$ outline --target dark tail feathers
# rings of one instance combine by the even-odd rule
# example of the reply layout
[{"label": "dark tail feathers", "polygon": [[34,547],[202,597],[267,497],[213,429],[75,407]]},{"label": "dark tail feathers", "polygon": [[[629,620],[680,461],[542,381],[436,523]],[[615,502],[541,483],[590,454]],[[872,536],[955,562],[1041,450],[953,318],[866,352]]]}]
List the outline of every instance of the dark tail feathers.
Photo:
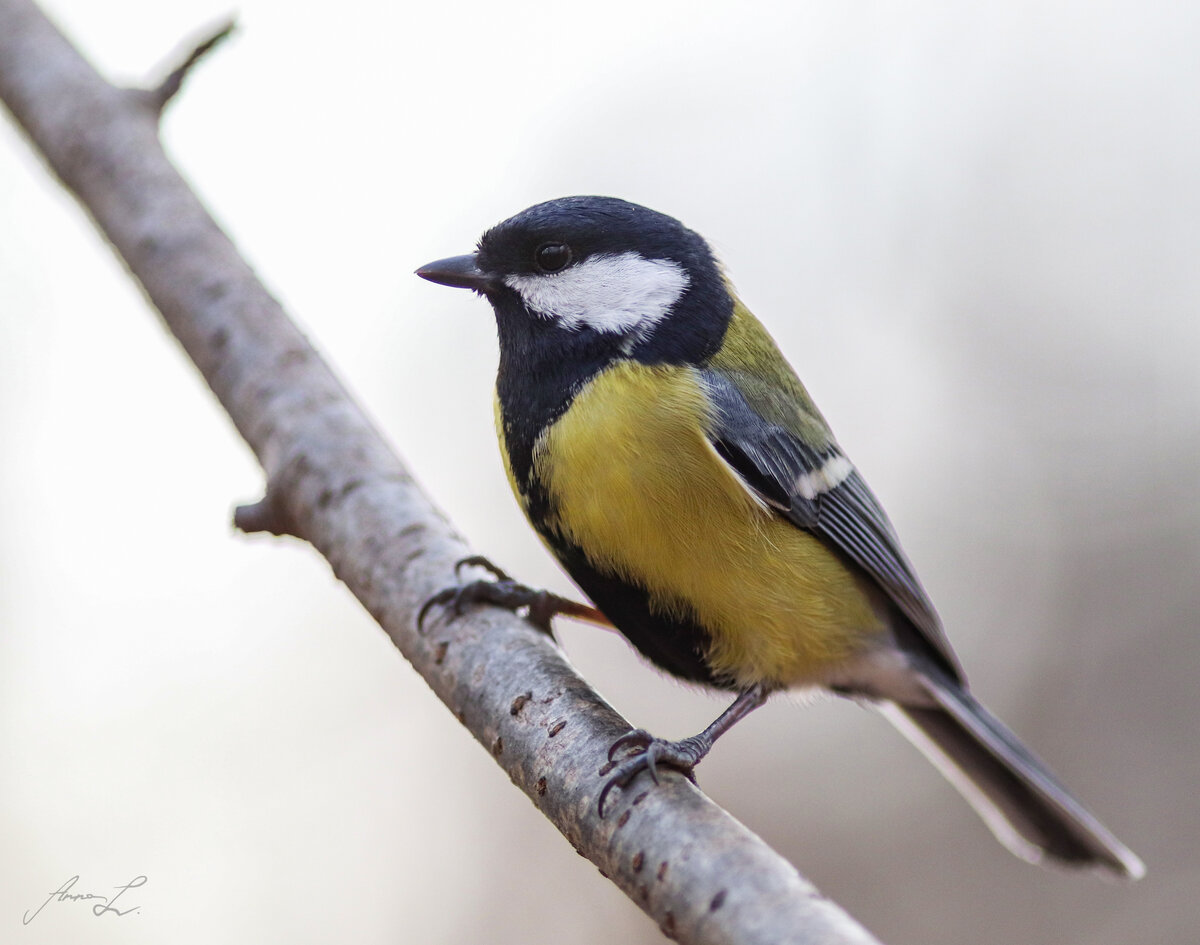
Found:
[{"label": "dark tail feathers", "polygon": [[1144,875],[1144,864],[1087,810],[1014,735],[963,688],[935,673],[925,676],[927,688],[939,707],[922,708],[883,703],[884,714],[932,761],[973,806],[1002,843],[1019,857],[1035,863],[1050,859],[1079,868],[1098,867],[1134,880]]}]

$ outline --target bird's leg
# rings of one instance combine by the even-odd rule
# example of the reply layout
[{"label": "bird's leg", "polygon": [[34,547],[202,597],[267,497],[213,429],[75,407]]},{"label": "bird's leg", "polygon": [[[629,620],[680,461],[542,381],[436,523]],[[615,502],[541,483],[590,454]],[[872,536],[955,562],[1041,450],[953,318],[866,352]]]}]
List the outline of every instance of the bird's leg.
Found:
[{"label": "bird's leg", "polygon": [[612,629],[612,623],[596,608],[576,602],[544,590],[533,589],[516,581],[503,570],[482,556],[470,556],[457,562],[455,568],[456,577],[463,567],[478,566],[491,572],[496,580],[476,580],[446,588],[429,598],[418,613],[417,626],[419,632],[424,632],[424,621],[429,610],[436,605],[451,605],[452,617],[460,616],[469,604],[488,603],[514,611],[527,607],[527,619],[542,632],[552,635],[551,619],[560,614]]},{"label": "bird's leg", "polygon": [[698,735],[675,742],[659,739],[640,729],[629,733],[616,740],[608,752],[610,762],[621,749],[632,747],[637,749],[636,754],[619,763],[601,791],[598,802],[599,814],[603,816],[604,800],[614,787],[625,788],[642,770],[648,770],[653,780],[658,783],[656,766],[661,764],[677,769],[694,781],[693,769],[708,753],[717,739],[739,721],[766,701],[769,691],[766,686],[759,684],[742,691],[731,705],[710,725]]}]

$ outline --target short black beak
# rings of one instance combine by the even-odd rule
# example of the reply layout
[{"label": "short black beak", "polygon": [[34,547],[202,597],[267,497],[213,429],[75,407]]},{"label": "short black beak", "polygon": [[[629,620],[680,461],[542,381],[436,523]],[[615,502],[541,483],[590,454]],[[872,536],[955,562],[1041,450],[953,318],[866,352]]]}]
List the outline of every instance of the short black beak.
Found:
[{"label": "short black beak", "polygon": [[494,276],[479,270],[474,253],[435,261],[425,265],[416,270],[416,275],[429,281],[446,286],[472,289],[481,292],[488,292],[496,287]]}]

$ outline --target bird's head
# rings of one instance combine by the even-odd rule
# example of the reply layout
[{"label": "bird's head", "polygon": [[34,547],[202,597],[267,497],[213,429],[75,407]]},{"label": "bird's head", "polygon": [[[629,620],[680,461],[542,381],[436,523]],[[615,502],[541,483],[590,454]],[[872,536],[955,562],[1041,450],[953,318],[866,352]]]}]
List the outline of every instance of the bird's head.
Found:
[{"label": "bird's head", "polygon": [[496,312],[502,346],[508,337],[524,345],[531,334],[551,338],[566,351],[576,347],[650,362],[699,363],[719,347],[734,305],[707,241],[672,217],[614,197],[576,196],[540,203],[494,226],[480,239],[476,253],[436,261],[416,270],[419,276],[435,283],[475,290],[488,298]]}]

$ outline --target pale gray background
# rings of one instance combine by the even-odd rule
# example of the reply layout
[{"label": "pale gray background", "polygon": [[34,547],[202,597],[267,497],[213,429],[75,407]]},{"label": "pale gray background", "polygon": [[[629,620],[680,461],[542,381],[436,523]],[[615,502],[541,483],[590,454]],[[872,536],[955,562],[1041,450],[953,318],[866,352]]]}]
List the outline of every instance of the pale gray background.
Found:
[{"label": "pale gray background", "polygon": [[[675,214],[711,238],[749,303],[769,325],[892,514],[981,696],[1024,735],[1148,863],[1149,878],[1132,888],[1040,871],[1010,858],[926,763],[879,719],[846,703],[778,701],[740,726],[701,768],[701,785],[892,945],[959,943],[1194,943],[1200,913],[1197,572],[1200,561],[1200,29],[1196,5],[1164,2],[812,3],[313,3],[243,0],[240,34],[195,76],[166,120],[165,139],[184,172],[468,537],[527,581],[568,589],[508,496],[490,429],[495,332],[483,302],[414,279],[417,264],[469,249],[483,228],[535,201],[575,192],[618,194]],[[651,924],[549,827],[450,717],[308,547],[231,533],[230,506],[258,495],[261,476],[222,414],[102,243],[5,122],[0,129],[0,939],[21,943],[658,942]],[[130,81],[146,75],[184,35],[228,10],[218,0],[59,0],[48,5],[98,65]],[[669,737],[693,733],[721,706],[650,672],[615,637],[571,625],[560,634],[576,665],[631,719]],[[20,918],[72,873],[97,893],[142,873],[138,915],[95,920],[83,905],[53,904],[26,928]]]}]

